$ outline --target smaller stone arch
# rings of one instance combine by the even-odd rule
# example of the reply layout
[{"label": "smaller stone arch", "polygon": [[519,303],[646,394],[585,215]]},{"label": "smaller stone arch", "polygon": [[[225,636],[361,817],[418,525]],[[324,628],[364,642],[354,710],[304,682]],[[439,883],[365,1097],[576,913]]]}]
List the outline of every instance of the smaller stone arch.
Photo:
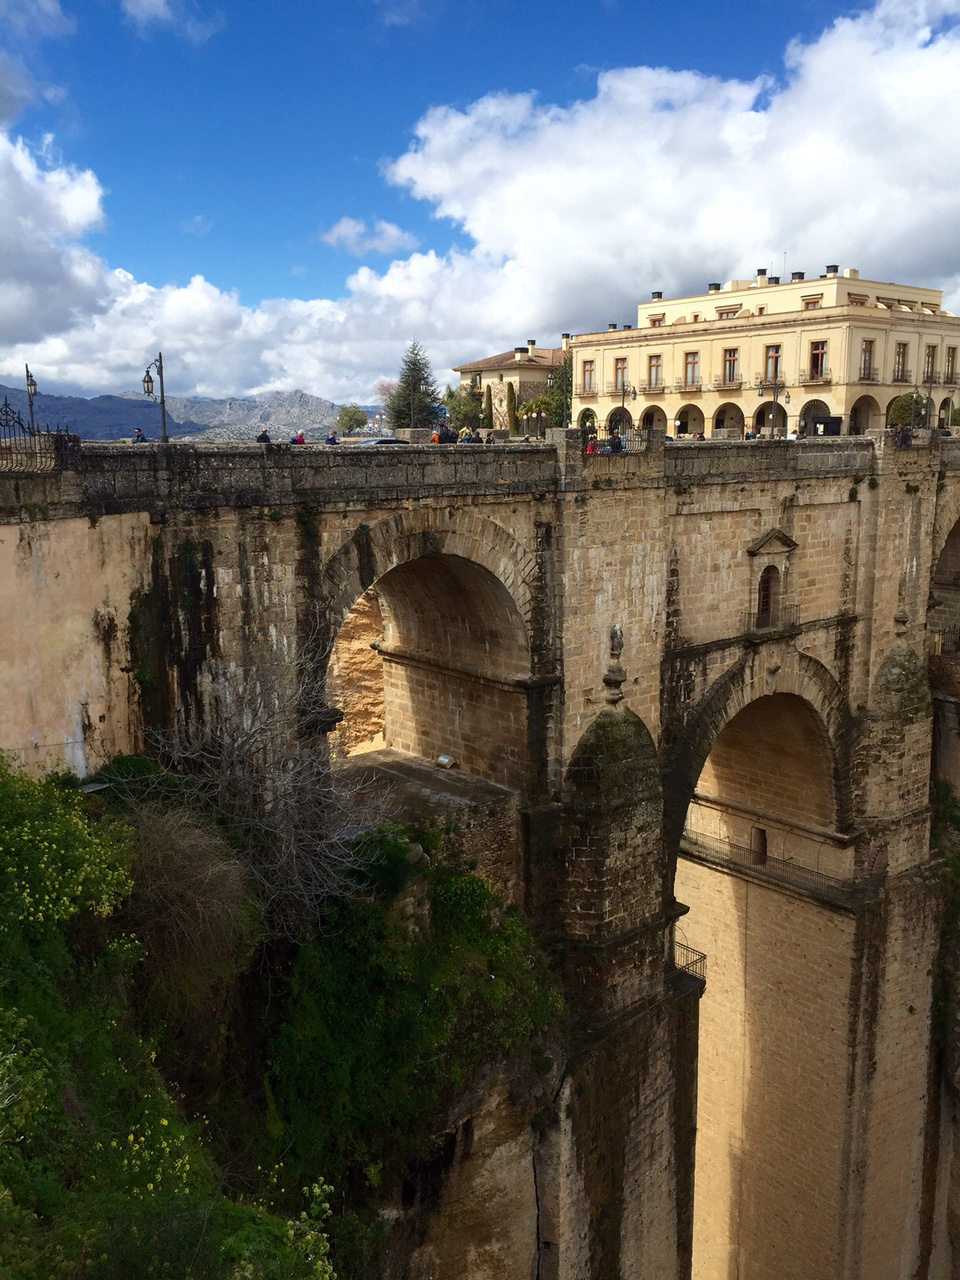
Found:
[{"label": "smaller stone arch", "polygon": [[758,435],[775,436],[785,436],[787,429],[787,412],[783,404],[779,402],[775,406],[773,400],[763,401],[754,414],[754,426]]},{"label": "smaller stone arch", "polygon": [[725,402],[719,406],[714,415],[712,425],[712,435],[728,438],[742,437],[745,426],[744,414],[741,406],[732,402]]},{"label": "smaller stone arch", "polygon": [[681,407],[675,415],[673,423],[674,434],[679,438],[691,438],[696,435],[704,432],[705,419],[702,409],[697,404],[688,404]]},{"label": "smaller stone arch", "polygon": [[641,426],[645,429],[654,429],[666,431],[667,427],[667,419],[666,414],[662,407],[658,406],[651,406],[643,411],[640,421]]},{"label": "smaller stone arch", "polygon": [[952,396],[943,399],[940,403],[937,413],[937,424],[939,429],[944,430],[952,430],[953,423],[954,401]]},{"label": "smaller stone arch", "polygon": [[609,414],[606,423],[606,430],[608,435],[615,430],[624,435],[633,429],[633,420],[629,411],[625,407],[619,406]]},{"label": "smaller stone arch", "polygon": [[594,410],[590,408],[585,408],[580,413],[577,420],[577,424],[580,429],[589,433],[597,434],[599,425],[597,416]]},{"label": "smaller stone arch", "polygon": [[850,424],[849,431],[851,435],[863,435],[872,427],[879,425],[881,420],[881,409],[875,398],[870,395],[863,395],[857,399],[850,411]]}]

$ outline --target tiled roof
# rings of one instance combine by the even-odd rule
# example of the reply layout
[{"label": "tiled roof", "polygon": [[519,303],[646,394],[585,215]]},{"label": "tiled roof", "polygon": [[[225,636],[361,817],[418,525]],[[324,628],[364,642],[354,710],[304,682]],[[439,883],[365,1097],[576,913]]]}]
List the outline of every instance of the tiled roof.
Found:
[{"label": "tiled roof", "polygon": [[517,358],[517,353],[513,350],[454,367],[455,372],[476,372],[527,366],[540,367],[553,367],[562,365],[564,354],[563,348],[549,349],[535,349],[533,354],[526,353]]}]

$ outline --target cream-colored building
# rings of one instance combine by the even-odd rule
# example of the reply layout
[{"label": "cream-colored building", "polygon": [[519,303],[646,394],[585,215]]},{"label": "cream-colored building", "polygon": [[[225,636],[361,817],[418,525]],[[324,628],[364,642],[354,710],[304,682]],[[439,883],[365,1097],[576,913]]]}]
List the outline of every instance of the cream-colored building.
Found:
[{"label": "cream-colored building", "polygon": [[918,391],[918,421],[924,418],[925,397],[931,397],[931,425],[949,425],[960,379],[960,319],[942,308],[942,291],[861,279],[858,270],[831,265],[815,279],[795,271],[788,282],[759,270],[755,280],[710,284],[704,295],[665,300],[659,292],[638,306],[637,327],[610,325],[607,331],[573,336],[573,423],[588,426],[594,418],[603,433],[612,428],[659,427],[672,436],[740,437],[748,433],[784,435],[802,427],[806,434],[858,434],[885,421],[890,403],[899,395]]},{"label": "cream-colored building", "polygon": [[528,339],[527,343],[510,351],[481,359],[455,367],[453,371],[460,374],[461,386],[469,386],[482,395],[490,386],[494,425],[498,429],[507,429],[507,386],[513,383],[517,407],[545,392],[553,375],[561,369],[570,338],[570,334],[564,334],[561,348],[538,348],[535,339]]}]

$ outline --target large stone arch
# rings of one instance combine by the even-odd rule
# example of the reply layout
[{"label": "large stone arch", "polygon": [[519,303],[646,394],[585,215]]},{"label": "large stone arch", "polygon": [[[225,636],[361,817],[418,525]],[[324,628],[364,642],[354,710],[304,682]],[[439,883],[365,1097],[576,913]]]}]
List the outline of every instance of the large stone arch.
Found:
[{"label": "large stone arch", "polygon": [[931,561],[931,574],[935,573],[937,564],[950,535],[960,520],[960,483],[949,472],[943,484],[939,487],[933,533],[933,541]]},{"label": "large stone arch", "polygon": [[715,681],[686,722],[666,763],[664,787],[666,852],[675,863],[686,814],[703,766],[722,730],[740,711],[759,698],[776,693],[790,693],[802,699],[818,716],[832,753],[838,830],[846,830],[852,825],[852,800],[850,782],[850,760],[852,748],[852,713],[839,685],[826,667],[813,657],[795,649],[788,641],[753,648]]},{"label": "large stone arch", "polygon": [[539,567],[535,556],[498,523],[476,513],[453,508],[425,507],[396,513],[372,526],[360,525],[322,567],[318,576],[318,592],[331,633],[337,630],[356,602],[378,579],[402,565],[425,556],[448,555],[472,562],[491,573],[509,594],[523,620],[529,638],[538,622],[549,636],[553,630],[544,616]]}]

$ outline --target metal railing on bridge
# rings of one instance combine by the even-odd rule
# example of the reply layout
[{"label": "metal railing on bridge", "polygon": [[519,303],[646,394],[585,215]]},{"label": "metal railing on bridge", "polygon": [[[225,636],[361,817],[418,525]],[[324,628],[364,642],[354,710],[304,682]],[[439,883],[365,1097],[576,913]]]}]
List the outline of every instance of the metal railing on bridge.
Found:
[{"label": "metal railing on bridge", "polygon": [[725,839],[700,832],[685,830],[681,842],[681,851],[689,856],[745,869],[761,878],[782,885],[807,891],[830,902],[845,906],[874,892],[881,878],[874,876],[855,881],[832,876],[794,862],[761,854],[750,848]]},{"label": "metal railing on bridge", "polygon": [[58,427],[54,430],[33,428],[24,422],[20,413],[13,408],[5,397],[0,409],[0,471],[37,472],[52,471],[63,465],[66,455],[79,447],[79,437]]}]

